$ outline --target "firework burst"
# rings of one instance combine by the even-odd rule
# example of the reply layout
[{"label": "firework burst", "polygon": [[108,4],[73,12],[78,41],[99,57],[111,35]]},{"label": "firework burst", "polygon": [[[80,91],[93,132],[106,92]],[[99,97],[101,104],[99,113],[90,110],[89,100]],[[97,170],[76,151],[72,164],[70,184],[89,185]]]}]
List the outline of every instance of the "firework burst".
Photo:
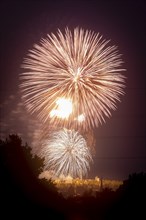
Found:
[{"label": "firework burst", "polygon": [[[40,120],[54,125],[58,125],[77,128],[80,127],[84,130],[92,129],[94,127],[105,121],[105,117],[109,117],[111,114],[111,110],[116,110],[116,102],[120,100],[120,96],[125,93],[123,91],[125,80],[125,78],[122,73],[125,70],[121,68],[122,61],[116,47],[117,46],[109,46],[109,41],[103,40],[102,36],[90,31],[77,28],[76,27],[72,33],[67,27],[64,34],[59,29],[57,34],[47,35],[47,39],[42,39],[39,45],[35,44],[33,49],[29,51],[28,55],[22,66],[26,70],[20,75],[22,96],[28,110],[32,113],[36,113]],[[64,101],[64,108],[62,108],[62,101]]]},{"label": "firework burst", "polygon": [[44,140],[42,144],[38,149],[34,148],[33,153],[38,155],[39,157],[44,158],[44,170],[48,170],[53,173],[56,177],[58,177],[62,175],[66,176],[70,176],[74,178],[78,177],[81,178],[84,176],[86,176],[90,167],[90,163],[92,162],[92,157],[90,151],[84,138],[77,132],[73,130],[62,129],[53,133],[49,139]]}]

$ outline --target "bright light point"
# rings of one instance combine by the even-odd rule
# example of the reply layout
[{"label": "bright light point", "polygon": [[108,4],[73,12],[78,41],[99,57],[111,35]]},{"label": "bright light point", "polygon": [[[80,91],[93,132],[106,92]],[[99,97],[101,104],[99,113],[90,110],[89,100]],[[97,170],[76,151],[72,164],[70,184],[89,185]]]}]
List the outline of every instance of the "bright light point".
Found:
[{"label": "bright light point", "polygon": [[82,113],[81,115],[79,115],[77,119],[79,121],[77,122],[81,122],[85,121],[85,117]]},{"label": "bright light point", "polygon": [[53,109],[50,113],[50,117],[52,117],[56,116],[63,119],[68,118],[69,116],[72,112],[72,102],[68,99],[63,98],[59,98],[56,102],[57,106],[57,109]]},{"label": "bright light point", "polygon": [[50,112],[50,117],[53,118],[51,117],[57,116],[58,112],[57,110],[53,110]]},{"label": "bright light point", "polygon": [[72,112],[72,103],[69,99],[61,98],[59,99],[58,99],[56,103],[57,103],[58,107],[57,111],[58,109],[58,115],[57,116],[61,118],[68,118],[69,116]]}]

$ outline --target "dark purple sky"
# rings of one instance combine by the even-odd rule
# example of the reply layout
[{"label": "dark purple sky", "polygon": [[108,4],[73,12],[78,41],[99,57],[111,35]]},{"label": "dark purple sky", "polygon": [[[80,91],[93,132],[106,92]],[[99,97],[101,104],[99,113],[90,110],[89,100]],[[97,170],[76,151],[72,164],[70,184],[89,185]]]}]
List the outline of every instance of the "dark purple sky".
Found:
[{"label": "dark purple sky", "polygon": [[118,110],[112,113],[112,117],[106,120],[106,124],[104,124],[95,130],[96,142],[96,155],[94,159],[94,163],[89,176],[93,176],[97,175],[101,177],[107,178],[126,179],[130,173],[143,171],[146,172],[146,118],[145,114],[146,110],[146,101],[145,97],[146,91],[146,42],[145,38],[146,34],[146,9],[144,1],[79,1],[62,1],[53,0],[51,1],[4,1],[0,3],[0,30],[1,34],[0,59],[1,63],[0,96],[0,130],[1,138],[10,133],[17,133],[21,135],[24,141],[30,142],[33,132],[37,126],[31,115],[27,114],[20,100],[20,95],[18,90],[19,80],[20,66],[27,53],[28,49],[32,48],[34,43],[38,43],[41,37],[45,37],[47,33],[56,32],[57,28],[62,30],[67,26],[71,29],[77,26],[92,30],[101,33],[105,39],[111,39],[111,44],[117,45],[119,50],[123,55],[122,59],[125,61],[124,66],[127,70],[125,74],[127,78],[126,83],[125,95],[121,99],[121,103],[118,103]]}]

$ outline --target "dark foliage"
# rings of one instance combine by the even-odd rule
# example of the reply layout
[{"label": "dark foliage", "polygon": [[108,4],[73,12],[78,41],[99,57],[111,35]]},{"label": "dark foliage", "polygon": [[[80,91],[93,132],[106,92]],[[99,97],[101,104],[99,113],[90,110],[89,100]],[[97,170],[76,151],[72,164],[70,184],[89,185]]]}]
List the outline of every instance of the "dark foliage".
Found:
[{"label": "dark foliage", "polygon": [[1,210],[5,216],[4,219],[6,219],[10,216],[15,219],[20,219],[26,217],[46,217],[57,218],[63,215],[58,207],[63,199],[58,194],[56,189],[54,185],[51,181],[46,184],[44,180],[39,180],[38,175],[43,165],[43,161],[36,157],[32,157],[31,152],[31,148],[27,144],[23,147],[21,138],[16,135],[11,135],[4,141],[0,140],[0,167],[1,179],[0,184],[1,206]]},{"label": "dark foliage", "polygon": [[82,196],[76,196],[65,199],[60,195],[58,193],[56,187],[52,181],[47,181],[44,179],[40,180],[37,178],[43,166],[43,161],[36,157],[32,157],[31,153],[31,149],[27,144],[23,147],[21,138],[16,135],[11,135],[4,141],[0,140],[0,172],[1,176],[0,187],[1,211],[1,216],[4,215],[3,219],[7,219],[40,218],[47,217],[47,219],[84,220],[92,220],[96,219],[100,220],[113,219],[130,219],[134,218],[141,219],[145,219],[146,216],[145,211],[146,185],[146,173],[137,173],[130,175],[128,179],[124,181],[117,191],[115,192],[107,188],[96,193],[96,196],[92,196],[92,191],[87,192]]}]

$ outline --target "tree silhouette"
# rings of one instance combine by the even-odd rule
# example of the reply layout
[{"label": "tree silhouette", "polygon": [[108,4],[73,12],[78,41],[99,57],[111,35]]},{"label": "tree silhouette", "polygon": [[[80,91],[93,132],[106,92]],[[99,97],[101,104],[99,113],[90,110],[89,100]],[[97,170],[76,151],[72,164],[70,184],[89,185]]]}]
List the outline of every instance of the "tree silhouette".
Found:
[{"label": "tree silhouette", "polygon": [[32,175],[39,176],[37,175],[41,172],[43,165],[43,160],[37,157],[38,156],[32,157],[31,150],[27,143],[23,146],[22,144],[22,140],[18,135],[14,134],[11,135],[3,141],[1,139],[0,143],[1,159],[1,163],[3,160],[3,162],[9,169],[9,171],[13,172],[14,175],[15,173],[15,172],[20,175],[21,175],[22,172],[24,177],[28,171],[28,170],[32,172],[34,174]]},{"label": "tree silhouette", "polygon": [[121,218],[124,217],[125,213],[126,213],[127,218],[131,219],[134,218],[143,219],[145,215],[146,218],[145,209],[145,203],[144,201],[146,197],[146,173],[140,172],[142,173],[134,173],[129,175],[128,179],[123,182],[123,185],[120,186],[116,193],[118,197],[118,204],[117,202],[118,207],[117,210],[121,211]]},{"label": "tree silhouette", "polygon": [[57,188],[51,180],[42,179],[38,179],[38,174],[40,173],[43,166],[43,160],[41,160],[37,157],[33,157],[31,153],[31,147],[26,143],[24,146],[20,137],[13,134],[4,140],[0,140],[0,172],[1,176],[0,187],[1,215],[4,214],[5,219],[9,218],[9,213],[11,213],[11,218],[19,219],[23,216],[20,216],[18,210],[22,213],[25,218],[31,217],[36,218],[36,217],[52,219],[75,219],[92,220],[97,219],[101,220],[112,219],[130,219],[134,218],[141,219],[145,219],[145,204],[143,201],[146,197],[146,173],[136,173],[129,175],[128,179],[124,181],[117,191],[113,192],[110,188],[105,188],[97,192],[95,197],[91,192],[87,192],[82,196],[69,197],[65,199],[57,192]]},{"label": "tree silhouette", "polygon": [[[23,145],[21,139],[18,135],[14,134],[3,140],[0,140],[0,171],[1,177],[0,186],[0,190],[1,210],[4,211],[5,219],[9,216],[5,216],[10,212],[6,212],[5,209],[11,210],[13,214],[12,216],[21,219],[18,213],[18,209],[25,215],[32,214],[37,217],[40,215],[41,217],[46,215],[49,217],[53,215],[53,219],[54,218],[59,215],[56,204],[60,203],[61,205],[60,199],[61,199],[57,192],[56,188],[51,180],[49,182],[45,183],[45,180],[39,180],[38,176],[43,166],[43,160],[36,156],[32,158],[31,149],[27,144]],[[44,183],[47,185],[45,187]]]}]

